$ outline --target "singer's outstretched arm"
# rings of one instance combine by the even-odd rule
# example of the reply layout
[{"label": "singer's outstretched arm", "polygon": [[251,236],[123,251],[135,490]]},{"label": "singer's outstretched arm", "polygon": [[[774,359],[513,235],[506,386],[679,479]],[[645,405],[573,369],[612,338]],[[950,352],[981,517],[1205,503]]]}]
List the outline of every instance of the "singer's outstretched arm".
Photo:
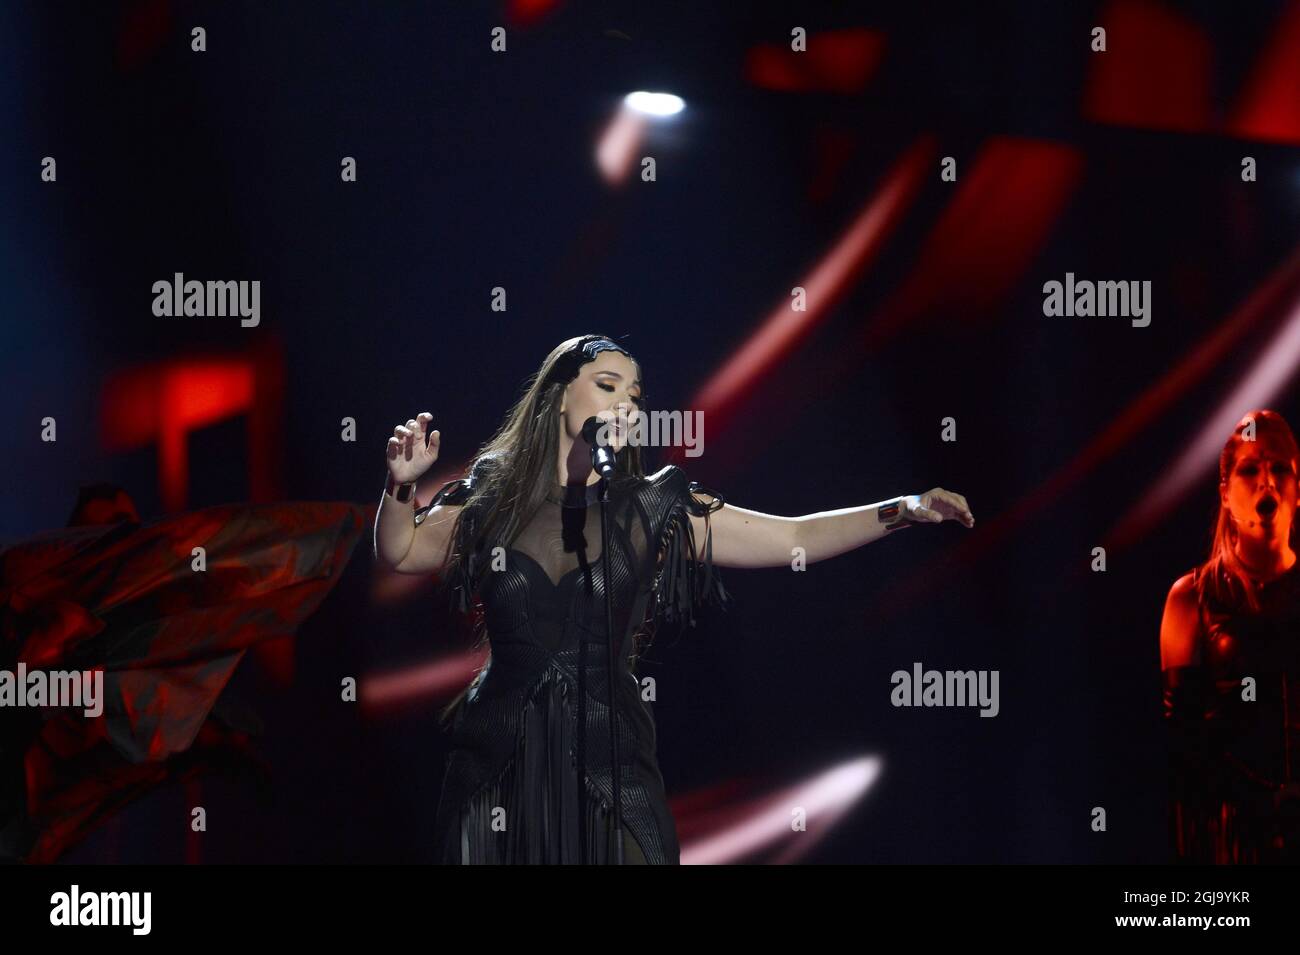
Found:
[{"label": "singer's outstretched arm", "polygon": [[[969,528],[974,526],[974,517],[963,495],[940,488],[936,488],[924,494],[901,497],[872,504],[792,517],[775,516],[728,504],[708,515],[713,560],[718,566],[742,568],[778,567],[789,566],[800,547],[806,564],[820,561],[848,552],[878,539],[895,530],[915,524],[939,523],[947,519],[959,521]],[[691,519],[698,550],[703,550],[706,531],[705,518],[692,515]],[[706,494],[696,494],[696,500],[706,504],[711,500]]]}]

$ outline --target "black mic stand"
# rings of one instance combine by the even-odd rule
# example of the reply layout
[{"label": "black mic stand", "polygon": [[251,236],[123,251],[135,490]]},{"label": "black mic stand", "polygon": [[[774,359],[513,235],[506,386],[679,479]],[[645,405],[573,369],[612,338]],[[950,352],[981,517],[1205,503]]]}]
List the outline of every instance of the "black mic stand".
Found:
[{"label": "black mic stand", "polygon": [[[599,490],[602,542],[601,563],[605,592],[605,603],[611,782],[613,807],[614,864],[624,865],[624,849],[621,808],[621,763],[619,753],[618,718],[616,691],[618,670],[615,661],[611,564],[610,565],[609,477],[615,472],[617,465],[615,454],[606,442],[599,440],[602,421],[594,415],[583,424],[582,436],[590,448],[592,469],[600,476]],[[586,752],[585,692],[586,662],[586,640],[579,635],[579,736],[578,740],[580,781],[579,790],[580,819],[585,820]]]},{"label": "black mic stand", "polygon": [[624,849],[621,816],[621,765],[619,753],[618,720],[616,697],[616,669],[613,624],[613,610],[610,559],[610,543],[611,537],[608,513],[609,493],[609,481],[607,476],[602,475],[600,482],[600,509],[602,528],[602,549],[601,560],[605,594],[605,606],[607,650],[608,685],[609,691],[610,753],[612,786],[615,865],[624,865]]}]

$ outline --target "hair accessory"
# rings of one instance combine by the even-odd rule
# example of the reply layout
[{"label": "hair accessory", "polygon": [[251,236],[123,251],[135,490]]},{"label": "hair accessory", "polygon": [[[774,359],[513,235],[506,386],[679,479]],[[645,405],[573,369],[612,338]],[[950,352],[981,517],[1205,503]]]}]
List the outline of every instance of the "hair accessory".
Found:
[{"label": "hair accessory", "polygon": [[595,359],[598,354],[605,351],[617,351],[631,358],[626,349],[604,336],[590,335],[582,338],[572,347],[558,358],[546,380],[547,383],[569,384],[578,374],[581,366]]}]

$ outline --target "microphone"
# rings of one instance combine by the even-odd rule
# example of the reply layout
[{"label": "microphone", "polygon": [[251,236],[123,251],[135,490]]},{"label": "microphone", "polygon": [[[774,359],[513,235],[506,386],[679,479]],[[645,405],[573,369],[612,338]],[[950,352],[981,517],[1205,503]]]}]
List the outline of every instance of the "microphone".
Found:
[{"label": "microphone", "polygon": [[593,470],[603,478],[609,479],[616,469],[615,452],[611,445],[599,443],[597,435],[606,422],[596,416],[591,416],[584,424],[582,428],[582,437],[591,447],[592,464]]}]

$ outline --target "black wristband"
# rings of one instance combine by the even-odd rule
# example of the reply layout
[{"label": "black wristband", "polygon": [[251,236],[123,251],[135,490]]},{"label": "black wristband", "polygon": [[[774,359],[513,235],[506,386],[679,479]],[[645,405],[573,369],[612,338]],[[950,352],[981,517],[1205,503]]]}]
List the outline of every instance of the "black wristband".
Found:
[{"label": "black wristband", "polygon": [[416,484],[414,481],[399,484],[395,482],[393,477],[390,472],[386,477],[385,488],[385,493],[389,494],[395,500],[401,503],[406,503],[412,501]]}]

